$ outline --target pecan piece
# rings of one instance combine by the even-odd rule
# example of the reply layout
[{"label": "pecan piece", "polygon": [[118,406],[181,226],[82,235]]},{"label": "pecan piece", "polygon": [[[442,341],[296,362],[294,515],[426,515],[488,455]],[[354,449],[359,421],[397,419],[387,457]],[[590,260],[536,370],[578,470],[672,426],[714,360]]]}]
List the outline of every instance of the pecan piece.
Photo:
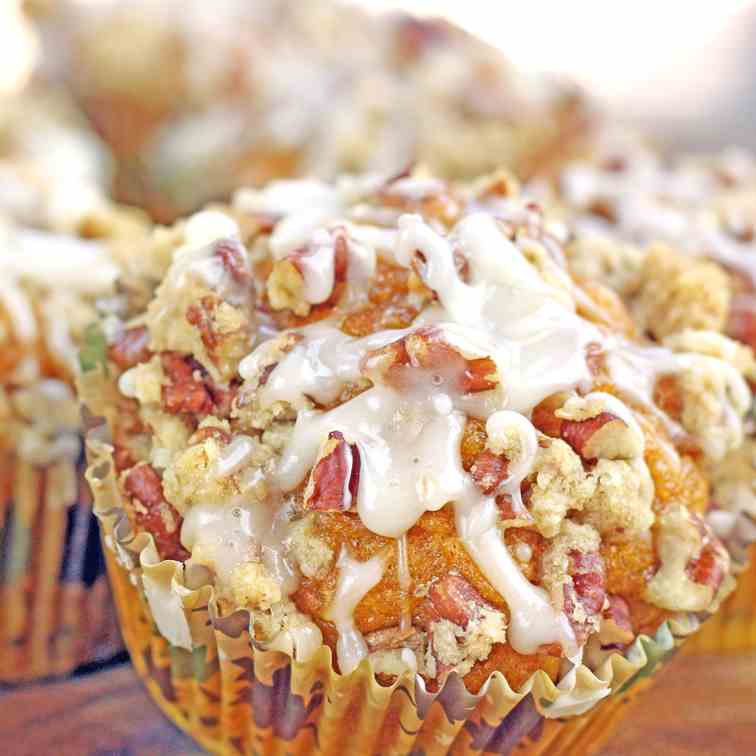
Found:
[{"label": "pecan piece", "polygon": [[425,383],[429,380],[439,387],[451,383],[451,388],[462,393],[473,393],[494,389],[499,382],[496,365],[490,357],[467,358],[445,340],[442,329],[431,326],[421,328],[397,341],[367,353],[363,359],[362,367],[364,372],[379,375],[385,383],[399,390],[408,389]]},{"label": "pecan piece", "polygon": [[150,359],[151,353],[148,347],[150,337],[146,326],[141,326],[124,331],[109,348],[108,353],[109,359],[115,363],[119,368],[125,370]]},{"label": "pecan piece", "polygon": [[239,284],[245,284],[249,283],[251,277],[249,269],[247,254],[241,243],[237,240],[228,238],[216,242],[213,251],[214,256],[218,257],[221,261],[225,270],[229,273],[235,282]]},{"label": "pecan piece", "polygon": [[710,587],[712,591],[712,595],[716,595],[729,569],[729,554],[722,543],[705,520],[698,515],[692,514],[691,517],[702,538],[702,545],[698,556],[687,565],[686,572],[693,582]]},{"label": "pecan piece", "polygon": [[582,421],[565,420],[562,425],[561,438],[570,445],[581,458],[587,461],[602,458],[611,459],[638,456],[632,452],[639,446],[634,432],[625,421],[609,412],[602,412],[595,417]]},{"label": "pecan piece", "polygon": [[730,337],[756,350],[756,297],[752,295],[741,295],[735,297],[731,304],[726,331]]},{"label": "pecan piece", "polygon": [[599,553],[584,553],[574,550],[569,553],[571,582],[564,585],[564,611],[569,620],[579,644],[583,643],[594,629],[598,628],[600,614],[603,608],[606,596],[605,583],[605,573],[603,560]]},{"label": "pecan piece", "polygon": [[599,638],[602,648],[623,648],[633,641],[635,637],[629,605],[625,599],[620,596],[611,594],[607,596],[608,606],[603,610],[599,634]]},{"label": "pecan piece", "polygon": [[524,480],[521,485],[521,493],[522,505],[514,499],[508,494],[501,494],[496,497],[496,504],[501,516],[502,520],[518,520],[528,522],[532,522],[534,518],[527,508],[532,494],[532,484],[529,480]]},{"label": "pecan piece", "polygon": [[484,450],[476,459],[471,468],[470,471],[474,481],[480,490],[486,495],[491,495],[508,476],[508,460],[503,456],[495,454],[489,450]]},{"label": "pecan piece", "polygon": [[684,407],[683,396],[677,375],[671,374],[667,374],[659,377],[654,387],[653,396],[654,401],[657,406],[674,420],[678,421],[681,419]]},{"label": "pecan piece", "polygon": [[613,413],[605,411],[583,420],[564,419],[556,414],[564,403],[564,394],[555,394],[541,402],[532,412],[532,424],[545,435],[563,440],[585,461],[591,461],[601,458],[610,459],[633,458],[640,453],[639,440],[635,431],[622,419]]},{"label": "pecan piece", "polygon": [[213,397],[203,381],[196,377],[195,372],[201,373],[201,367],[191,358],[172,352],[164,352],[161,357],[161,362],[165,373],[171,382],[162,388],[162,405],[164,410],[173,414],[185,413],[198,414],[210,414],[214,409]]},{"label": "pecan piece", "polygon": [[185,316],[188,323],[199,330],[201,339],[206,348],[211,351],[217,347],[219,339],[213,328],[212,321],[212,314],[216,308],[217,302],[214,297],[207,296],[202,298],[199,304],[194,303],[187,308]]},{"label": "pecan piece", "polygon": [[320,451],[319,457],[311,473],[304,495],[304,505],[306,509],[322,511],[347,511],[355,501],[359,484],[360,462],[359,450],[355,444],[348,444],[340,432],[334,430],[328,436]]},{"label": "pecan piece", "polygon": [[465,629],[472,618],[487,604],[475,588],[464,578],[454,575],[448,575],[433,583],[430,587],[427,600],[428,606],[424,607],[427,613],[429,624],[440,619],[445,619]]},{"label": "pecan piece", "polygon": [[135,501],[134,514],[137,525],[152,534],[159,554],[162,559],[186,560],[190,556],[179,540],[182,519],[171,504],[165,500],[161,480],[155,470],[148,464],[139,464],[126,474],[123,484],[125,493]]}]

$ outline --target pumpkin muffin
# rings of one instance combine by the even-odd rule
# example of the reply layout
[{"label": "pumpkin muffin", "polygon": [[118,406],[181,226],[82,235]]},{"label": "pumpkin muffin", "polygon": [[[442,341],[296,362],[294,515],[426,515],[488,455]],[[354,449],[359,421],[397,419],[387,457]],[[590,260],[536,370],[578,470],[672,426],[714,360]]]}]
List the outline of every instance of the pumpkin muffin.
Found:
[{"label": "pumpkin muffin", "polygon": [[206,201],[225,198],[239,186],[262,184],[274,178],[309,175],[330,178],[341,172],[395,171],[418,159],[447,177],[472,177],[506,163],[523,176],[541,172],[581,149],[592,121],[589,106],[574,86],[518,72],[501,53],[444,21],[417,18],[401,13],[375,14],[345,3],[318,0],[206,3],[201,0],[80,3],[64,0],[47,21],[51,69],[72,90],[96,128],[118,157],[117,198],[147,207],[162,220],[195,210]]},{"label": "pumpkin muffin", "polygon": [[[551,692],[536,702],[536,719],[580,714],[620,687],[619,678],[668,630],[712,613],[733,585],[729,551],[705,519],[711,503],[706,468],[740,445],[751,394],[739,368],[724,358],[642,339],[615,294],[597,284],[583,288],[570,275],[554,228],[537,206],[522,199],[506,173],[459,186],[419,174],[341,179],[337,182],[287,181],[237,193],[232,207],[207,210],[154,235],[149,275],[134,271],[122,288],[131,298],[129,317],[108,318],[101,351],[79,378],[80,393],[92,413],[108,420],[108,435],[92,438],[90,478],[108,543],[114,548],[113,577],[131,597],[121,609],[135,659],[164,710],[217,752],[225,733],[193,725],[183,709],[207,692],[206,706],[227,706],[245,721],[240,691],[226,687],[247,654],[256,674],[272,659],[294,659],[289,675],[310,674],[328,650],[328,675],[394,690],[398,680],[410,680],[417,696],[440,695],[447,704],[506,689],[518,702],[539,684]],[[174,695],[194,701],[176,709],[157,680],[159,638],[172,653],[200,653],[204,664],[199,693],[172,670]],[[326,702],[309,699],[313,711],[326,712],[332,701]],[[315,731],[327,722],[313,713]]]},{"label": "pumpkin muffin", "polygon": [[111,245],[118,238],[130,238],[144,227],[139,215],[111,206],[105,195],[108,156],[96,138],[82,127],[71,104],[56,94],[34,90],[0,100],[0,449],[2,472],[0,507],[0,684],[69,673],[79,665],[108,658],[122,650],[107,586],[90,495],[83,477],[83,445],[79,405],[72,382],[78,369],[78,347],[97,312],[93,302],[114,297],[117,269]]}]

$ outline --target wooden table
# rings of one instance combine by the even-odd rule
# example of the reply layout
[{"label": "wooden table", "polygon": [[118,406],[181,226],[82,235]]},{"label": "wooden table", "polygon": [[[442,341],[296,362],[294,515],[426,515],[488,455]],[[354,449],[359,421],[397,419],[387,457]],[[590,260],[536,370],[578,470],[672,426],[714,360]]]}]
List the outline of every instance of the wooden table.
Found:
[{"label": "wooden table", "polygon": [[[171,725],[150,701],[128,664],[64,682],[41,685],[0,693],[0,754],[7,756],[193,756],[202,752]],[[602,756],[647,756],[658,753],[667,756],[744,756],[756,753],[756,653],[746,655],[712,656],[682,656],[661,677],[632,721],[624,725],[612,747],[604,751]]]}]

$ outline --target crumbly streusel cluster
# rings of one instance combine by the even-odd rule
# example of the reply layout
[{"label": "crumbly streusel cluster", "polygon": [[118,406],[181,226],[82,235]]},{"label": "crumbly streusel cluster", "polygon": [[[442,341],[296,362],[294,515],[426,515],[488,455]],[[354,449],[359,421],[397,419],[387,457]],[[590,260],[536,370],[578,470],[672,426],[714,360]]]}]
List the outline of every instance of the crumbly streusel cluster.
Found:
[{"label": "crumbly streusel cluster", "polygon": [[721,335],[702,340],[681,334],[661,346],[639,337],[616,295],[596,282],[583,286],[569,275],[558,225],[521,197],[511,176],[501,173],[459,186],[420,174],[280,183],[238,193],[232,206],[200,213],[156,234],[120,288],[128,317],[107,313],[102,322],[103,351],[80,379],[81,394],[92,411],[109,419],[113,464],[133,528],[151,533],[161,558],[177,560],[213,585],[221,612],[248,609],[258,641],[304,660],[324,642],[334,650],[338,669],[347,673],[366,657],[387,680],[409,667],[434,686],[455,670],[474,691],[498,668],[516,686],[540,668],[557,678],[562,658],[594,664],[677,613],[710,611],[731,586],[729,554],[706,520],[712,503],[705,469],[742,444],[750,394],[744,378],[753,365],[752,352]]},{"label": "crumbly streusel cluster", "polygon": [[[641,331],[671,349],[694,351],[724,359],[739,369],[754,388],[756,376],[752,350],[756,347],[756,242],[753,228],[756,221],[756,160],[746,151],[728,149],[716,154],[664,157],[637,142],[608,141],[592,160],[568,165],[556,181],[553,196],[566,214],[569,239],[566,248],[570,264],[578,279],[603,281],[622,296]],[[719,511],[714,517],[721,535],[732,533],[740,516],[756,517],[756,494],[753,457],[753,417],[747,422],[748,441],[724,461],[710,468],[714,485],[713,498]],[[702,408],[691,421],[704,428],[709,421]]]}]

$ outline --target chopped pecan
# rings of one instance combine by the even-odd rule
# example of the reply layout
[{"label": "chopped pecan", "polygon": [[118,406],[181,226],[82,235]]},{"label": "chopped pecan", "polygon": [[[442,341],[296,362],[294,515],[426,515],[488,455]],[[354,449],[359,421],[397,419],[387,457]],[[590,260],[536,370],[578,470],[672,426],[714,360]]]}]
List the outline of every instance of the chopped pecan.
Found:
[{"label": "chopped pecan", "polygon": [[609,200],[601,198],[597,198],[587,208],[588,212],[603,219],[612,224],[617,223],[617,214],[614,205]]},{"label": "chopped pecan", "polygon": [[639,452],[639,448],[637,434],[626,422],[614,414],[605,411],[584,420],[567,420],[556,415],[556,411],[561,405],[563,395],[557,394],[544,400],[532,411],[532,424],[547,436],[563,439],[585,462],[603,458],[610,459],[635,457]]},{"label": "chopped pecan", "polygon": [[185,316],[188,323],[198,329],[203,343],[208,350],[212,351],[218,344],[218,336],[213,329],[212,320],[212,315],[217,305],[217,301],[216,297],[206,296],[201,299],[200,303],[194,303],[188,307]]},{"label": "chopped pecan", "polygon": [[729,569],[729,554],[724,546],[714,533],[706,521],[698,515],[692,514],[692,519],[702,537],[702,546],[698,556],[687,565],[686,571],[691,580],[699,584],[712,588],[712,595],[716,595]]},{"label": "chopped pecan", "polygon": [[564,610],[572,626],[579,644],[585,641],[590,633],[598,627],[598,619],[603,608],[606,596],[605,583],[605,573],[603,560],[599,553],[584,553],[572,550],[569,554],[572,582],[564,585]]},{"label": "chopped pecan", "polygon": [[151,353],[148,347],[150,337],[146,326],[141,326],[124,331],[109,348],[108,353],[109,358],[120,368],[125,370],[150,359]]},{"label": "chopped pecan", "polygon": [[246,252],[240,241],[228,238],[216,242],[213,250],[213,254],[220,259],[225,269],[238,284],[246,284],[250,282],[251,276]]},{"label": "chopped pecan", "polygon": [[603,374],[606,370],[605,360],[606,354],[602,345],[594,342],[586,345],[586,363],[591,374],[594,378]]},{"label": "chopped pecan", "polygon": [[410,388],[426,382],[431,374],[430,380],[439,387],[448,383],[452,389],[464,393],[473,393],[494,389],[498,383],[497,365],[489,357],[467,358],[451,345],[445,342],[443,331],[433,326],[420,328],[397,341],[367,353],[363,360],[362,367],[365,372],[381,375],[384,382],[400,390]]},{"label": "chopped pecan", "polygon": [[524,480],[521,485],[521,493],[522,505],[518,503],[508,494],[501,494],[496,497],[496,504],[501,516],[504,521],[509,520],[532,521],[533,517],[527,508],[532,492],[532,485],[530,481]]},{"label": "chopped pecan", "polygon": [[558,409],[563,406],[568,396],[563,393],[556,393],[546,398],[541,402],[532,410],[531,421],[535,428],[551,438],[560,438],[563,420],[555,414]]},{"label": "chopped pecan", "polygon": [[360,464],[359,450],[356,445],[347,443],[340,432],[336,431],[330,433],[319,454],[319,458],[312,471],[304,495],[304,508],[320,511],[348,510],[355,501],[359,484]]},{"label": "chopped pecan", "polygon": [[638,441],[635,433],[624,420],[608,412],[603,412],[594,417],[583,421],[571,421],[567,420],[563,422],[561,436],[583,460],[593,460],[601,458],[611,459],[637,456]]},{"label": "chopped pecan", "polygon": [[196,377],[195,373],[201,374],[201,367],[192,358],[173,352],[164,352],[161,357],[163,369],[170,383],[162,388],[162,405],[164,410],[170,413],[211,414],[214,410],[213,396],[201,378]]},{"label": "chopped pecan", "polygon": [[153,506],[163,501],[164,499],[161,479],[150,465],[146,464],[142,464],[131,469],[124,480],[124,488],[127,494],[137,499],[146,506]]},{"label": "chopped pecan", "polygon": [[120,472],[134,466],[136,461],[129,450],[123,446],[115,445],[113,455],[113,460],[116,470]]},{"label": "chopped pecan", "polygon": [[190,555],[180,543],[179,537],[182,519],[171,504],[166,501],[164,497],[161,478],[149,464],[139,464],[127,473],[123,483],[126,494],[136,501],[134,507],[134,514],[137,525],[152,534],[159,554],[162,559],[186,560]]},{"label": "chopped pecan", "polygon": [[195,415],[200,414],[211,414],[214,408],[211,396],[205,386],[201,383],[192,381],[179,384],[172,384],[162,388],[162,405],[164,410],[172,414],[189,413]]},{"label": "chopped pecan", "polygon": [[678,377],[673,374],[667,374],[659,377],[654,387],[653,398],[656,405],[674,420],[679,421],[682,416],[684,407],[683,396]]},{"label": "chopped pecan", "polygon": [[741,295],[735,297],[731,304],[726,330],[728,335],[734,339],[756,350],[756,297],[752,295]]},{"label": "chopped pecan", "polygon": [[390,627],[368,633],[364,637],[370,652],[381,650],[400,649],[406,647],[419,647],[419,638],[416,637],[417,633],[412,627],[404,628],[397,626]]},{"label": "chopped pecan", "polygon": [[487,604],[475,588],[465,579],[456,575],[447,575],[432,584],[428,592],[428,597],[423,608],[427,613],[427,620],[428,624],[441,619],[445,619],[465,629],[472,618]]},{"label": "chopped pecan", "polygon": [[629,606],[626,600],[620,596],[611,594],[607,596],[608,606],[603,610],[599,634],[599,639],[603,648],[622,648],[633,641],[635,636]]},{"label": "chopped pecan", "polygon": [[503,456],[495,454],[489,450],[484,450],[476,459],[470,470],[473,480],[483,493],[490,496],[508,476],[508,460]]}]

